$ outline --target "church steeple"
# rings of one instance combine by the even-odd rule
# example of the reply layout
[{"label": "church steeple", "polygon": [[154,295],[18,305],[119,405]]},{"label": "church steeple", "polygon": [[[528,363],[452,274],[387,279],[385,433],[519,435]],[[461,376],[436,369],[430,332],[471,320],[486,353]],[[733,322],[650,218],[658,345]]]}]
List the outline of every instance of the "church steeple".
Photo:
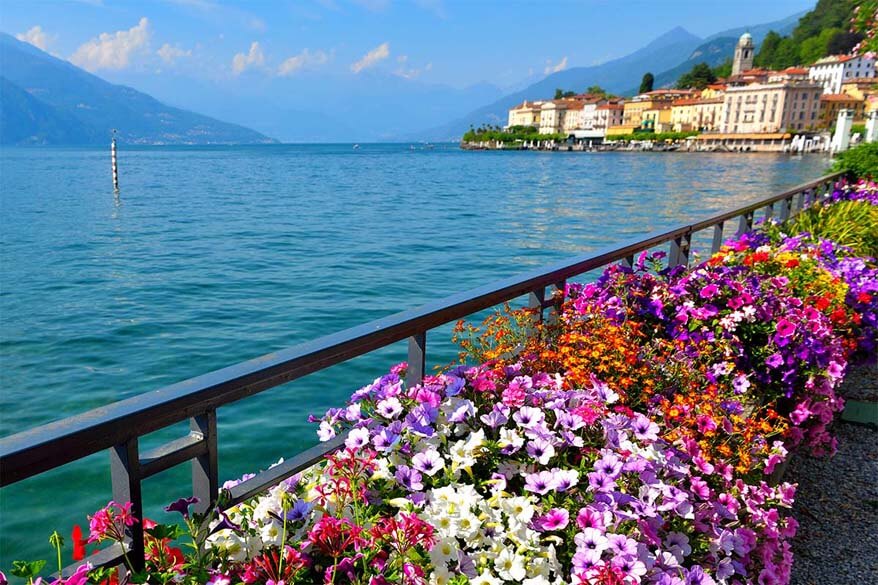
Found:
[{"label": "church steeple", "polygon": [[747,70],[752,69],[755,50],[754,42],[751,35],[745,32],[740,38],[736,46],[732,68],[732,76],[737,75]]}]

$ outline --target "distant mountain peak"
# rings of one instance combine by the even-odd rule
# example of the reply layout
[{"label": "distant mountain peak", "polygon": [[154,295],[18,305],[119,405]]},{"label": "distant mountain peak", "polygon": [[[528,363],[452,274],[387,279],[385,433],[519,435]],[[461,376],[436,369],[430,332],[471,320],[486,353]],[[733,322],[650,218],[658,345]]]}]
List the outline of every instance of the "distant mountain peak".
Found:
[{"label": "distant mountain peak", "polygon": [[679,25],[664,33],[647,44],[645,48],[653,50],[662,48],[667,46],[685,42],[698,42],[704,39],[690,32]]}]

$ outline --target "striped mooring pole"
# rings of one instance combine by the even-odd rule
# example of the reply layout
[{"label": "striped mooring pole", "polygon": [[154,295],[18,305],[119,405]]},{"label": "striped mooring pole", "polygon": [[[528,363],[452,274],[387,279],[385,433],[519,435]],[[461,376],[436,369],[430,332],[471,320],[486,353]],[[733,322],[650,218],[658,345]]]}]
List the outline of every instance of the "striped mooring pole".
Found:
[{"label": "striped mooring pole", "polygon": [[117,153],[116,148],[116,139],[115,135],[116,131],[114,128],[111,144],[111,159],[112,171],[113,183],[114,191],[118,193],[119,189],[118,178]]}]

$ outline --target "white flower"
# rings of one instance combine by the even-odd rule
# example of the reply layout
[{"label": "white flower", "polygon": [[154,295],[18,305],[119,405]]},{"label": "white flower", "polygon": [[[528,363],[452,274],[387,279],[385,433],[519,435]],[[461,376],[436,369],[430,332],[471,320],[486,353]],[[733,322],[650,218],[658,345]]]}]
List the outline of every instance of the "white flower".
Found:
[{"label": "white flower", "polygon": [[510,548],[506,546],[494,561],[494,567],[500,577],[505,580],[510,581],[521,581],[526,577],[525,558],[517,554]]},{"label": "white flower", "polygon": [[486,570],[479,575],[475,578],[470,580],[470,585],[502,585],[502,582],[498,579],[494,577],[490,571]]},{"label": "white flower", "polygon": [[401,413],[403,412],[403,407],[400,401],[395,397],[390,397],[378,402],[376,406],[376,412],[386,419],[393,419]]},{"label": "white flower", "polygon": [[504,428],[500,429],[500,434],[498,442],[498,446],[502,449],[509,447],[516,451],[522,447],[524,443],[524,439],[513,429]]},{"label": "white flower", "polygon": [[365,426],[351,430],[345,442],[346,448],[357,450],[362,447],[369,444],[370,436],[369,430]]},{"label": "white flower", "polygon": [[275,519],[270,519],[272,520],[263,524],[260,530],[260,538],[265,545],[269,545],[280,546],[283,532],[283,525]]},{"label": "white flower", "polygon": [[436,567],[445,567],[449,561],[457,560],[458,545],[455,538],[448,537],[444,537],[439,539],[435,546],[428,552],[432,563]]}]

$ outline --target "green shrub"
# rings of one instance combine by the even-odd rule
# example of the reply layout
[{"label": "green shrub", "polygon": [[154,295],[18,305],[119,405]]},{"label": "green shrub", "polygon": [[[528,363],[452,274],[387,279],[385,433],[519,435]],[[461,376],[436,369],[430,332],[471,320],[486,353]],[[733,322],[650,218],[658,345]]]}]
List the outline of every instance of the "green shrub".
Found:
[{"label": "green shrub", "polygon": [[828,239],[845,246],[851,247],[857,256],[865,256],[878,257],[878,207],[867,201],[841,201],[828,206],[816,207],[803,212],[784,225],[781,230],[788,234],[796,234],[802,232],[809,232],[813,240]]},{"label": "green shrub", "polygon": [[832,169],[836,171],[845,170],[852,172],[857,178],[873,178],[878,179],[878,142],[861,144],[844,152],[838,154],[834,162]]}]

